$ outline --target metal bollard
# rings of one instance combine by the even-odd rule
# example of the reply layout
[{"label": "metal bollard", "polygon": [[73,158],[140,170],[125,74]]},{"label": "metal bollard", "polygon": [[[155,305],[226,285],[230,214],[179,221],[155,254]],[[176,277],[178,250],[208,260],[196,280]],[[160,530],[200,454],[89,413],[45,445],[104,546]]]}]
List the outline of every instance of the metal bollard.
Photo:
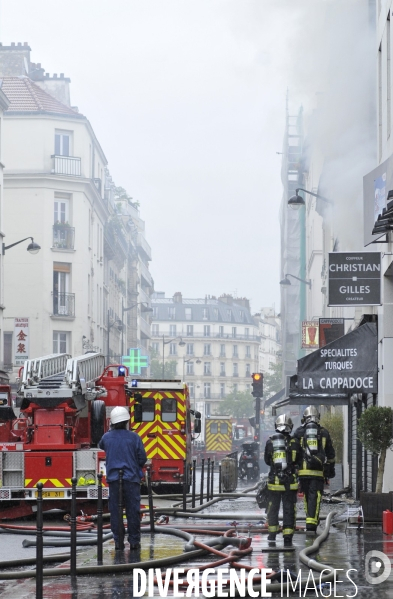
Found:
[{"label": "metal bollard", "polygon": [[98,473],[97,476],[98,480],[97,499],[97,565],[103,565],[103,541],[102,537],[103,529],[103,511],[102,488],[102,473]]},{"label": "metal bollard", "polygon": [[214,459],[211,464],[211,484],[210,499],[213,499],[214,495],[214,463],[215,465]]},{"label": "metal bollard", "polygon": [[154,530],[154,516],[153,499],[152,495],[151,478],[151,467],[147,465],[146,472],[147,489],[148,493],[149,512],[150,524],[150,530],[153,534]]},{"label": "metal bollard", "polygon": [[123,510],[123,471],[121,468],[119,471],[119,485],[118,508],[118,517],[119,521],[118,526],[119,526],[118,531],[118,546],[120,550],[124,550],[124,533]]},{"label": "metal bollard", "polygon": [[70,549],[71,553],[70,558],[70,569],[71,577],[76,577],[76,542],[77,538],[76,527],[76,492],[77,478],[73,477],[71,480],[72,485],[71,498],[71,507],[70,530]]},{"label": "metal bollard", "polygon": [[204,484],[204,458],[202,458],[201,461],[201,472],[200,491],[200,505],[204,504],[203,503],[203,490]]},{"label": "metal bollard", "polygon": [[37,514],[36,518],[37,524],[36,555],[36,599],[42,599],[43,595],[43,522],[42,499],[42,493],[43,485],[40,481],[36,486],[37,488]]},{"label": "metal bollard", "polygon": [[194,458],[193,462],[192,471],[192,508],[195,508],[195,501],[196,481],[196,461]]},{"label": "metal bollard", "polygon": [[187,495],[188,477],[187,462],[185,458],[183,461],[183,511],[187,511]]},{"label": "metal bollard", "polygon": [[207,461],[207,481],[206,498],[208,502],[210,498],[210,467],[211,465],[210,460],[210,456]]},{"label": "metal bollard", "polygon": [[221,467],[221,463],[219,463],[219,494],[223,493],[222,492],[222,478]]}]

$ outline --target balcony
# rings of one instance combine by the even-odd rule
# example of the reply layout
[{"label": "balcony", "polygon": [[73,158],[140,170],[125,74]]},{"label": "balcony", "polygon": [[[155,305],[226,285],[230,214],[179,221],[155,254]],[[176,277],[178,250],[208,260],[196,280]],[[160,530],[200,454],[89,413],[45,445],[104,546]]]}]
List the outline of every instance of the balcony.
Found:
[{"label": "balcony", "polygon": [[77,157],[63,156],[55,155],[51,155],[54,160],[54,167],[52,171],[54,174],[58,174],[70,176],[81,176],[81,158]]},{"label": "balcony", "polygon": [[[199,332],[192,332],[187,330],[185,333],[180,333],[182,336],[190,338],[205,338],[209,340],[216,339],[224,339],[222,340],[228,339],[232,340],[234,339],[242,341],[256,342],[260,343],[261,339],[260,335],[251,335],[237,334],[235,338],[230,334],[226,334],[210,333],[210,335],[206,335],[205,333]],[[152,301],[153,306],[155,305],[153,299]],[[169,335],[169,333],[164,333],[165,335]]]},{"label": "balcony", "polygon": [[59,224],[57,225],[53,225],[53,240],[52,247],[58,249],[73,250],[74,246],[75,228],[67,225]]},{"label": "balcony", "polygon": [[140,264],[140,272],[141,276],[144,280],[145,284],[145,286],[153,288],[154,285],[152,276],[148,268],[145,264],[145,263],[141,261]]},{"label": "balcony", "polygon": [[56,317],[75,318],[75,293],[66,293],[52,292],[53,307],[53,311],[52,316]]},{"label": "balcony", "polygon": [[141,232],[139,232],[137,236],[137,243],[138,249],[143,250],[141,251],[145,254],[145,258],[150,261],[152,258],[151,250],[150,246]]}]

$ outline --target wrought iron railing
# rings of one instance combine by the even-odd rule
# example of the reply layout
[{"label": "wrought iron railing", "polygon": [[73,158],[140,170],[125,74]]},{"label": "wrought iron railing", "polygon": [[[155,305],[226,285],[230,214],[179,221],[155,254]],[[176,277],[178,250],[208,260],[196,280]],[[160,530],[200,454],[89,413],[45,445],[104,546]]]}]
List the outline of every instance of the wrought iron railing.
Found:
[{"label": "wrought iron railing", "polygon": [[64,249],[74,249],[75,228],[62,224],[53,225],[53,248]]},{"label": "wrought iron railing", "polygon": [[52,291],[53,309],[53,316],[74,317],[75,315],[75,293],[60,293],[56,291]]}]

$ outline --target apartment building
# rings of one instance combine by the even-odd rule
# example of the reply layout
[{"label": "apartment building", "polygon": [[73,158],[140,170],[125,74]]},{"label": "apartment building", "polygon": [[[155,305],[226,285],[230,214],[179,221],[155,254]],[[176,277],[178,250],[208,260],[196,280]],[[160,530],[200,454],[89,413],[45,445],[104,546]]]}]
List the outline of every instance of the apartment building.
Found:
[{"label": "apartment building", "polygon": [[234,298],[228,294],[217,298],[208,296],[203,299],[184,299],[181,293],[177,293],[171,298],[166,298],[164,293],[154,292],[152,300],[153,315],[152,326],[152,348],[160,360],[174,360],[177,365],[177,375],[187,382],[192,400],[203,409],[206,415],[217,412],[220,401],[231,391],[249,391],[251,387],[251,374],[259,370],[259,347],[260,343],[259,324],[251,314],[249,300],[242,298]]}]

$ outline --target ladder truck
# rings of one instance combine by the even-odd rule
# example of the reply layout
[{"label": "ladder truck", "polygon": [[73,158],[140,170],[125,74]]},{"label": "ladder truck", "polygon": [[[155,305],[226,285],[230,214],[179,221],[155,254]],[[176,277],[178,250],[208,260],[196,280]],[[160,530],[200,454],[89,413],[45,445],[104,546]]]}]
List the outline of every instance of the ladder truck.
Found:
[{"label": "ladder truck", "polygon": [[[98,353],[90,353],[74,358],[67,354],[54,354],[26,361],[22,370],[15,404],[20,414],[11,416],[7,441],[3,433],[0,442],[0,518],[15,518],[35,513],[36,486],[39,481],[43,483],[44,509],[58,508],[68,510],[71,496],[71,478],[77,477],[77,499],[84,504],[84,511],[89,512],[89,503],[97,498],[97,473],[104,469],[106,455],[96,447],[107,426],[106,405],[102,398],[107,393],[104,387],[96,384],[104,371],[104,356]],[[0,424],[4,421],[3,415],[10,421],[9,405],[6,414],[0,405]],[[103,488],[103,497],[107,496],[107,488]]]}]

